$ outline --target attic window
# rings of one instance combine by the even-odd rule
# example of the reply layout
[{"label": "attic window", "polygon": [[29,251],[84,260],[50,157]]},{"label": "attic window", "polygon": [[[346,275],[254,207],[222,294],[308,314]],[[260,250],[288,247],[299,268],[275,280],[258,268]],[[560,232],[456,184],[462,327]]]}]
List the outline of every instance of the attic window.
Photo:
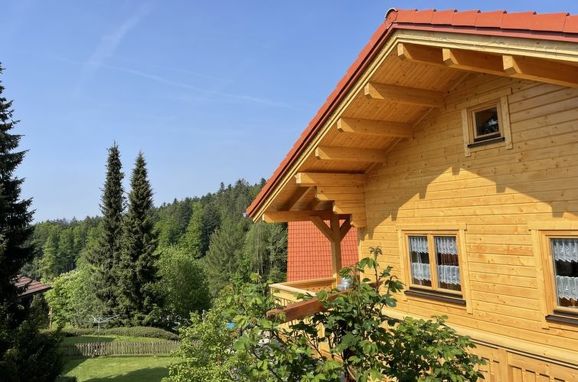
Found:
[{"label": "attic window", "polygon": [[467,156],[476,151],[504,146],[508,149],[512,148],[507,95],[491,101],[473,105],[462,110],[465,150]]},{"label": "attic window", "polygon": [[500,126],[497,107],[491,107],[473,112],[474,130],[474,142],[480,142],[501,137]]}]

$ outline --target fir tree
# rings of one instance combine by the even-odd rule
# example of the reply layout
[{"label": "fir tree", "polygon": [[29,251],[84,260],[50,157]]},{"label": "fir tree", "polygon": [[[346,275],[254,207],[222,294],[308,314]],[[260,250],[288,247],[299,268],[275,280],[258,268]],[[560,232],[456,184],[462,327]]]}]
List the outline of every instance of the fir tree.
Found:
[{"label": "fir tree", "polygon": [[117,312],[117,284],[121,253],[122,230],[124,203],[122,180],[124,176],[118,147],[115,143],[108,151],[107,172],[103,193],[101,199],[102,227],[98,241],[98,245],[88,254],[87,259],[92,266],[94,288],[97,297],[102,303],[104,307],[103,312],[104,316],[114,316]]},{"label": "fir tree", "polygon": [[232,221],[228,219],[211,235],[210,245],[207,254],[203,259],[206,265],[209,287],[212,295],[215,296],[221,289],[235,278],[245,279],[249,272],[243,265],[242,257],[243,253],[243,244],[245,236],[245,232],[241,221]]},{"label": "fir tree", "polygon": [[149,324],[159,303],[157,283],[159,279],[157,272],[157,264],[158,257],[156,252],[157,238],[152,219],[153,195],[147,174],[146,163],[142,153],[139,152],[131,178],[131,190],[128,198],[129,202],[127,215],[125,219],[124,233],[123,238],[121,276],[120,284],[121,294],[120,304],[123,316],[127,323],[137,325]]},{"label": "fir tree", "polygon": [[180,247],[184,249],[189,256],[196,258],[200,258],[204,255],[202,252],[203,230],[203,205],[199,202],[194,202],[192,205],[192,213],[185,233],[181,239]]},{"label": "fir tree", "polygon": [[40,271],[43,280],[51,280],[58,275],[58,255],[59,251],[58,242],[58,236],[54,231],[48,238],[45,243],[42,250],[43,254],[40,263]]},{"label": "fir tree", "polygon": [[[24,306],[18,297],[18,291],[14,283],[23,265],[32,259],[34,252],[33,248],[27,244],[32,233],[31,221],[33,213],[29,210],[31,199],[21,199],[21,186],[24,181],[13,174],[24,158],[25,151],[17,151],[21,136],[10,132],[18,122],[13,119],[12,101],[8,101],[3,95],[4,89],[0,82],[0,373],[3,381],[17,382],[26,380],[43,381],[53,380],[61,368],[55,350],[56,343],[54,339],[39,333],[28,306]],[[0,65],[0,75],[3,70]]]}]

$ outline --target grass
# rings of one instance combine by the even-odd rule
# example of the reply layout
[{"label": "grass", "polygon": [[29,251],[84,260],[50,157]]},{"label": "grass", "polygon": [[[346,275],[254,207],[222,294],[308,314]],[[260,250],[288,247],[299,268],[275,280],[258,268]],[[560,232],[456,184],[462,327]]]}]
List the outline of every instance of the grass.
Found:
[{"label": "grass", "polygon": [[68,337],[64,337],[62,341],[62,345],[70,345],[80,343],[103,342],[162,342],[167,340],[157,338],[145,337],[132,337],[128,336],[106,335],[81,335],[83,336]]},{"label": "grass", "polygon": [[139,357],[104,357],[72,360],[68,361],[65,366],[64,372],[66,376],[76,376],[79,382],[159,382],[164,377],[168,375],[168,366],[176,359],[171,357],[150,357],[143,356]]}]

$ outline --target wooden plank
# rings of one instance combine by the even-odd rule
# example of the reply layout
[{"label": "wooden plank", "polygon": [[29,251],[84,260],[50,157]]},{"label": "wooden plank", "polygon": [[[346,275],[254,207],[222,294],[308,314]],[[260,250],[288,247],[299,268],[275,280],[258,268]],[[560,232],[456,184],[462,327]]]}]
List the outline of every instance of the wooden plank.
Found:
[{"label": "wooden plank", "polygon": [[335,161],[361,162],[376,163],[382,163],[386,160],[384,151],[380,150],[376,150],[359,148],[335,147],[324,146],[316,148],[315,153],[315,157],[320,160]]},{"label": "wooden plank", "polygon": [[443,92],[429,90],[416,88],[370,82],[364,86],[364,94],[367,98],[377,100],[388,100],[404,104],[408,104],[421,106],[438,108],[444,105],[443,99],[445,95]]},{"label": "wooden plank", "polygon": [[313,217],[319,217],[323,219],[329,219],[333,215],[331,211],[327,210],[318,211],[316,210],[311,210],[307,211],[270,211],[263,214],[263,220],[269,223],[287,222],[298,221],[304,221],[309,220]]},{"label": "wooden plank", "polygon": [[333,232],[329,226],[325,223],[323,219],[317,216],[311,218],[311,221],[328,240],[331,241],[335,239]]},{"label": "wooden plank", "polygon": [[513,77],[571,87],[578,87],[578,67],[576,66],[550,60],[546,60],[519,56],[503,55],[503,68],[506,73]]},{"label": "wooden plank", "polygon": [[302,200],[304,199],[307,194],[315,190],[314,189],[313,187],[299,187],[297,191],[294,194],[294,195],[279,209],[288,211],[292,209]]},{"label": "wooden plank", "polygon": [[451,68],[489,74],[504,76],[506,75],[503,68],[501,55],[492,55],[473,51],[453,49],[447,49],[445,48],[441,50],[444,64]]},{"label": "wooden plank", "polygon": [[336,127],[339,132],[344,133],[358,134],[362,135],[377,136],[391,137],[408,138],[412,136],[412,127],[410,124],[397,122],[362,119],[358,118],[340,118],[337,122]]},{"label": "wooden plank", "polygon": [[403,43],[397,43],[397,54],[400,59],[405,60],[428,64],[431,64],[440,66],[444,65],[443,62],[441,49],[439,48],[422,45],[411,44]]},{"label": "wooden plank", "polygon": [[300,172],[295,175],[296,183],[302,186],[316,186],[320,185],[333,186],[359,186],[364,184],[366,178],[364,174],[333,173]]}]

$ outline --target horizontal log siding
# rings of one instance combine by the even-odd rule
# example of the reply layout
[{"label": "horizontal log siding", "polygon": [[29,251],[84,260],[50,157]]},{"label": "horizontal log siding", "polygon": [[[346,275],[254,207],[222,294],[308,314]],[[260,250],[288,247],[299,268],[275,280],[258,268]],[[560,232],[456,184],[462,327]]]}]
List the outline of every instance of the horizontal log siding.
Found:
[{"label": "horizontal log siding", "polygon": [[[383,264],[393,265],[396,272],[400,272],[400,262],[405,254],[401,254],[397,225],[466,224],[465,245],[469,271],[469,312],[464,308],[437,301],[400,296],[398,310],[420,316],[447,315],[451,322],[485,332],[563,349],[575,350],[578,365],[578,326],[544,323],[544,295],[538,285],[538,271],[531,233],[527,224],[536,221],[578,219],[578,89],[568,89],[555,86],[473,74],[448,96],[445,109],[430,113],[416,128],[414,138],[401,142],[389,155],[387,162],[371,171],[365,191],[368,228],[360,232],[360,256],[366,256],[371,246],[380,246],[385,254]],[[484,93],[513,88],[509,100],[513,149],[497,146],[474,152],[470,157],[465,156],[460,103]]]}]

